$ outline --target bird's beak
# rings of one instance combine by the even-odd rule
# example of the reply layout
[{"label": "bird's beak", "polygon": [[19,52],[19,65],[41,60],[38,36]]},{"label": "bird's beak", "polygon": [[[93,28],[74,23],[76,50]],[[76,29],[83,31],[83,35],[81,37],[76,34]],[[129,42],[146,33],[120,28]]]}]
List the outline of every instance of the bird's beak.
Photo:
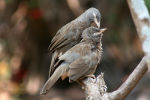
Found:
[{"label": "bird's beak", "polygon": [[102,33],[107,30],[107,28],[104,28],[100,29],[99,33]]},{"label": "bird's beak", "polygon": [[100,29],[100,31],[93,34],[96,36],[102,34],[105,30],[106,32],[107,28],[102,28],[104,29]]},{"label": "bird's beak", "polygon": [[94,22],[99,29],[100,27],[100,23],[95,17]]}]

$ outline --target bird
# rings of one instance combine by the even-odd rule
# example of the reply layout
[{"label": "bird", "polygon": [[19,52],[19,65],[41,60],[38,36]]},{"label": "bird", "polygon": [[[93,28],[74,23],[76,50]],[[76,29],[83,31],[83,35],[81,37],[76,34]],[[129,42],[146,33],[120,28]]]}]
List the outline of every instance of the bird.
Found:
[{"label": "bird", "polygon": [[50,89],[61,76],[63,80],[65,77],[69,77],[69,82],[73,82],[75,81],[81,83],[84,78],[88,77],[92,77],[96,69],[96,68],[100,61],[102,52],[102,45],[101,41],[103,34],[103,32],[107,29],[100,29],[92,26],[90,27],[85,29],[82,34],[82,40],[77,44],[68,50],[62,55],[58,58],[58,60],[55,64],[56,69],[52,75],[47,81],[39,94],[44,95],[48,93]]},{"label": "bird", "polygon": [[99,10],[95,8],[91,7],[92,8],[87,9],[85,12],[75,19],[58,30],[56,34],[53,38],[49,46],[49,52],[53,53],[52,54],[52,56],[49,72],[49,78],[52,75],[56,68],[55,66],[54,66],[57,61],[60,55],[61,56],[63,54],[69,49],[81,41],[82,37],[81,39],[81,35],[83,31],[83,30],[93,25],[94,25],[99,28],[100,26],[101,15]]}]

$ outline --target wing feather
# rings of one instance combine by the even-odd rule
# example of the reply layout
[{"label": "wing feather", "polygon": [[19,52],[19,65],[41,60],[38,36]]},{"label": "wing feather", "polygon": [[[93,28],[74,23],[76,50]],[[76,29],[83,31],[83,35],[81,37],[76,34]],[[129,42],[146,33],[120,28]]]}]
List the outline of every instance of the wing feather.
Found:
[{"label": "wing feather", "polygon": [[59,58],[60,60],[64,60],[68,62],[71,62],[77,59],[81,56],[85,56],[91,53],[91,45],[87,43],[80,43],[76,45],[67,51],[61,56]]},{"label": "wing feather", "polygon": [[72,41],[74,41],[73,38],[78,34],[77,31],[80,25],[79,26],[77,21],[76,23],[73,21],[64,26],[59,30],[58,31],[54,37],[53,38],[50,45],[49,46],[49,50],[50,52],[54,52],[55,50],[60,48],[63,47],[63,46],[68,44]]},{"label": "wing feather", "polygon": [[96,58],[95,57],[88,55],[89,56],[85,56],[80,58],[76,60],[72,63],[70,64],[69,69],[69,75],[68,73],[69,78],[71,81],[75,81],[80,78],[84,76],[88,76],[87,75],[93,74],[96,68],[95,68],[98,62],[99,61],[97,61],[94,59],[92,58]]}]

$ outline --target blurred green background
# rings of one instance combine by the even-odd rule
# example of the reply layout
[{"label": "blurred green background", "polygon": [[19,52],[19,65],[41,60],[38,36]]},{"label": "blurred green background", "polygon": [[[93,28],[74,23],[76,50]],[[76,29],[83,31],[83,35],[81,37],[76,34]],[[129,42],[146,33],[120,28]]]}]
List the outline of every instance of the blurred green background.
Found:
[{"label": "blurred green background", "polygon": [[[85,98],[84,92],[77,83],[68,84],[68,78],[64,81],[59,80],[54,87],[47,96],[40,96],[39,92],[44,83],[48,79],[49,66],[51,59],[51,53],[48,52],[48,47],[53,36],[54,36],[58,29],[69,22],[74,19],[87,9],[91,7],[94,7],[100,10],[102,16],[101,25],[102,28],[107,27],[108,29],[105,33],[103,37],[103,54],[101,62],[97,69],[95,75],[97,75],[101,72],[105,72],[105,80],[108,87],[108,91],[112,91],[118,88],[126,79],[136,66],[143,56],[143,53],[141,47],[141,43],[139,39],[132,19],[130,13],[126,0],[0,0],[0,100],[84,100]],[[126,100],[150,100],[150,78],[147,73],[138,85],[131,93]],[[150,12],[150,0],[145,0],[147,6]]]}]

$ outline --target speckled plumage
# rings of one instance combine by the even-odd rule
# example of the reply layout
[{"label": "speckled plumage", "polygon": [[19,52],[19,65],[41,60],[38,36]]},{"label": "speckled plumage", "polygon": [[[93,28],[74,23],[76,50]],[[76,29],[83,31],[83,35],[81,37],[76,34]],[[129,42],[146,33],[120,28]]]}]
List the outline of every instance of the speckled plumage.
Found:
[{"label": "speckled plumage", "polygon": [[82,34],[83,39],[81,40],[79,44],[77,44],[67,51],[62,55],[58,58],[58,60],[54,66],[56,67],[56,69],[52,75],[46,83],[43,88],[41,92],[41,94],[46,94],[53,85],[59,78],[60,77],[64,75],[68,77],[70,81],[77,81],[81,79],[87,77],[85,76],[93,75],[98,64],[100,62],[102,50],[101,46],[101,42],[102,34],[100,31],[100,29],[94,27],[90,27],[86,29],[85,29],[83,33]]},{"label": "speckled plumage", "polygon": [[100,22],[101,16],[99,10],[95,8],[89,8],[88,10],[84,12],[84,13],[74,20],[64,26],[59,30],[58,31],[54,37],[53,38],[49,47],[50,52],[52,52],[53,53],[50,67],[49,76],[51,76],[55,70],[57,68],[54,66],[56,62],[57,61],[59,56],[60,56],[69,49],[78,43],[79,43],[82,38],[81,39],[81,35],[84,29],[88,28],[95,20],[94,18],[96,18],[100,25]]}]

